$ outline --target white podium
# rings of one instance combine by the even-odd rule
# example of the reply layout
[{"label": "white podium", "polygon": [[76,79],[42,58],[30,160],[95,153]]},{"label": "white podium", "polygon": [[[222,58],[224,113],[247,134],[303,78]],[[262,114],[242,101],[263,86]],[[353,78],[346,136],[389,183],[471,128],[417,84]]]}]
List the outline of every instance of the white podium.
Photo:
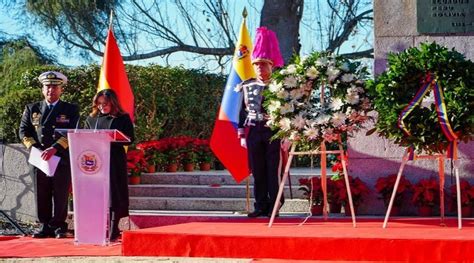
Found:
[{"label": "white podium", "polygon": [[117,130],[112,130],[102,129],[98,130],[86,129],[58,129],[55,131],[67,136],[69,147],[72,180],[73,194],[74,218],[74,238],[75,244],[86,244],[107,245],[109,242],[110,221],[109,223],[109,209],[110,201],[109,197],[110,151],[111,142],[128,142],[131,140],[121,132]]}]

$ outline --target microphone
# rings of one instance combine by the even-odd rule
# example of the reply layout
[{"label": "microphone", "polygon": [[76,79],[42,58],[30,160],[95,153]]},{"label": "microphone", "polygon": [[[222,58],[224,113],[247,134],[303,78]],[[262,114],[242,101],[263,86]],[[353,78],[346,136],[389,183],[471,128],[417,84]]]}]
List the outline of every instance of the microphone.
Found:
[{"label": "microphone", "polygon": [[75,131],[76,133],[79,128],[80,118],[80,117],[79,115],[79,117],[76,124]]},{"label": "microphone", "polygon": [[95,122],[94,132],[98,131],[97,130],[98,122],[99,122],[99,118],[96,118],[96,124]]}]

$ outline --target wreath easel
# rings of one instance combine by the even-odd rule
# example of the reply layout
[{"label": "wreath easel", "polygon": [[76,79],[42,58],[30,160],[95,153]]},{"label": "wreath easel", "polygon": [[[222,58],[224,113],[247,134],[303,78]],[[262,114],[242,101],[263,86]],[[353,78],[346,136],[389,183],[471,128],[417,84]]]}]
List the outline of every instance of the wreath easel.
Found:
[{"label": "wreath easel", "polygon": [[[327,220],[328,214],[327,184],[327,154],[340,154],[343,169],[345,184],[347,192],[353,226],[355,229],[356,225],[355,213],[347,170],[344,151],[340,134],[337,134],[337,141],[339,150],[326,150],[326,140],[322,141],[319,149],[297,152],[296,149],[297,143],[293,143],[289,152],[289,157],[285,167],[284,173],[279,186],[279,190],[277,196],[272,212],[268,227],[272,227],[276,214],[279,208],[279,201],[282,196],[286,180],[289,179],[289,172],[294,155],[314,155],[318,154],[321,155],[321,184],[323,195],[323,216],[325,220]],[[323,82],[320,88],[320,102],[322,106],[325,103],[324,92],[325,85]]]},{"label": "wreath easel", "polygon": [[438,154],[419,155],[415,154],[413,147],[408,147],[403,155],[402,160],[386,214],[384,219],[383,228],[387,227],[389,217],[393,204],[401,177],[405,166],[409,160],[423,159],[434,160],[438,160],[438,169],[440,189],[440,215],[441,225],[445,225],[444,220],[445,216],[444,197],[445,171],[444,162],[445,158],[452,159],[454,164],[454,168],[456,184],[458,220],[458,229],[462,229],[461,197],[459,173],[459,164],[457,154],[458,137],[451,127],[447,114],[443,91],[441,87],[437,82],[435,77],[430,73],[428,71],[422,86],[408,105],[400,114],[398,120],[398,127],[409,137],[411,134],[403,122],[404,118],[408,116],[414,107],[418,106],[426,95],[432,90],[434,94],[437,113],[440,126],[443,133],[450,143],[447,150],[442,153]]},{"label": "wreath easel", "polygon": [[[474,137],[470,122],[473,116],[471,108],[474,98],[472,94],[474,66],[473,62],[465,58],[463,54],[433,42],[431,43],[422,43],[417,47],[409,48],[401,52],[387,54],[388,70],[378,76],[375,80],[367,82],[367,90],[371,93],[378,116],[376,127],[371,131],[377,131],[379,135],[392,140],[397,144],[403,147],[408,147],[404,153],[385,218],[383,228],[387,227],[390,212],[403,170],[408,161],[417,159],[438,160],[438,172],[440,180],[440,208],[441,224],[444,225],[444,162],[447,158],[452,160],[456,181],[458,220],[458,228],[462,229],[460,184],[459,175],[459,162],[457,158],[457,146],[459,142],[470,142]],[[435,103],[427,106],[421,102],[432,90]],[[448,106],[450,116],[448,117]]]},{"label": "wreath easel", "polygon": [[327,166],[326,162],[327,154],[339,154],[341,157],[341,161],[343,169],[344,177],[349,203],[351,214],[352,219],[353,227],[356,227],[356,223],[355,214],[351,191],[350,187],[345,158],[344,150],[342,144],[341,136],[338,134],[338,142],[339,150],[326,150],[326,143],[325,139],[320,145],[320,149],[316,150],[296,152],[296,148],[297,144],[292,144],[289,154],[288,162],[286,164],[282,180],[281,181],[275,204],[274,203],[272,214],[269,222],[268,227],[272,227],[276,214],[279,208],[278,204],[283,192],[286,180],[288,179],[289,175],[290,166],[294,156],[299,155],[312,155],[321,154],[321,185],[323,193],[323,216],[326,221],[328,214],[327,185],[327,172],[326,170]]}]

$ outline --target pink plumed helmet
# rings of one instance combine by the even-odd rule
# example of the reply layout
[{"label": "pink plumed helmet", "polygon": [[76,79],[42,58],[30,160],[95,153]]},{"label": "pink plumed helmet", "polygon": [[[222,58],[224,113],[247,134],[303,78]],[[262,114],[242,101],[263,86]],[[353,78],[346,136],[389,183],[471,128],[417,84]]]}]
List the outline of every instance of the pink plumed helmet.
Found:
[{"label": "pink plumed helmet", "polygon": [[264,61],[269,62],[275,67],[280,67],[284,65],[284,61],[280,52],[279,43],[276,35],[273,31],[268,29],[265,27],[259,27],[256,32],[255,41],[255,45],[252,54],[252,64],[260,61]]}]

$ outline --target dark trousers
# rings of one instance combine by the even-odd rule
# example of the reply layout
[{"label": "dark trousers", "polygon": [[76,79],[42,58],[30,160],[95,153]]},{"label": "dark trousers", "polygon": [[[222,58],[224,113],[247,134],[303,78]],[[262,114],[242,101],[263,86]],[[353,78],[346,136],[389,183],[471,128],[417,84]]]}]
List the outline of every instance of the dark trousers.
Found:
[{"label": "dark trousers", "polygon": [[38,221],[43,225],[43,227],[49,228],[54,231],[59,228],[65,232],[67,229],[66,219],[67,215],[67,208],[69,192],[69,186],[71,182],[71,174],[69,164],[69,160],[61,160],[53,177],[48,177],[40,170],[34,167],[32,168],[32,172],[36,181],[36,200]]},{"label": "dark trousers", "polygon": [[278,193],[279,183],[280,144],[280,139],[270,140],[270,138],[275,134],[267,127],[265,127],[263,122],[258,122],[256,126],[251,126],[247,138],[248,155],[249,163],[254,179],[254,185],[255,209],[270,212],[273,208]]}]

